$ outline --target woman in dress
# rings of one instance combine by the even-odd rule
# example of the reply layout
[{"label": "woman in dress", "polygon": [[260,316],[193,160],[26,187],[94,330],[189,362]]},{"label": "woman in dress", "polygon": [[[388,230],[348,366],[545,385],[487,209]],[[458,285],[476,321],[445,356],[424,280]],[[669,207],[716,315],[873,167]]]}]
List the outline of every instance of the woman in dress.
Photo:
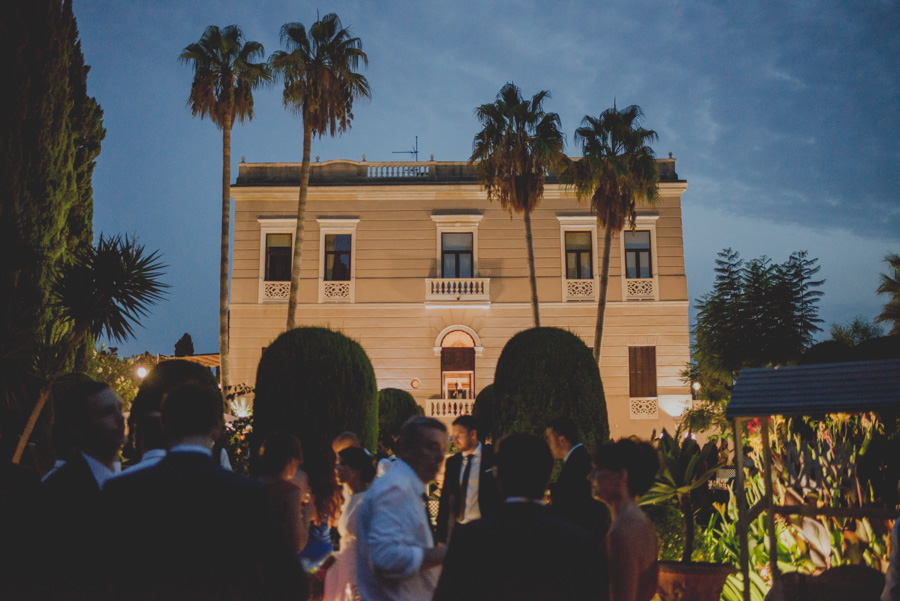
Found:
[{"label": "woman in dress", "polygon": [[356,587],[356,553],[357,511],[364,495],[375,476],[376,469],[373,458],[367,451],[358,447],[349,447],[339,452],[335,468],[339,483],[347,486],[352,494],[344,505],[337,526],[340,537],[340,550],[336,555],[336,561],[326,572],[324,601],[352,601],[358,598]]},{"label": "woman in dress", "polygon": [[602,446],[594,457],[593,468],[588,477],[594,498],[604,503],[610,510],[612,522],[603,544],[608,566],[610,601],[649,601],[656,595],[658,586],[658,544],[655,530],[651,522],[637,504],[638,498],[650,489],[659,468],[659,460],[656,450],[648,443],[627,438]]}]

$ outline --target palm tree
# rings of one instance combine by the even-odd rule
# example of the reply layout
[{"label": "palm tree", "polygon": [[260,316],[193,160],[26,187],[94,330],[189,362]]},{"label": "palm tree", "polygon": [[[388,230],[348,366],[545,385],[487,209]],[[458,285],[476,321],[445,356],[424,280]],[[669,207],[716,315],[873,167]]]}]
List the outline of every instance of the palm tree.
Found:
[{"label": "palm tree", "polygon": [[167,285],[158,281],[165,267],[160,261],[157,251],[146,255],[144,248],[131,237],[119,237],[105,238],[101,235],[96,247],[91,247],[81,254],[54,279],[51,294],[55,316],[44,342],[36,353],[33,369],[35,377],[42,382],[39,395],[14,454],[13,463],[19,462],[37,421],[49,397],[54,382],[69,369],[71,356],[88,341],[94,340],[104,333],[111,340],[124,341],[133,336],[133,325],[148,312],[149,306],[162,299]]},{"label": "palm tree", "polygon": [[344,28],[337,14],[328,14],[313,24],[308,32],[301,23],[288,23],[282,26],[281,39],[287,50],[275,52],[269,59],[270,67],[284,80],[283,105],[301,114],[303,126],[303,149],[296,229],[294,239],[290,290],[287,321],[288,330],[296,326],[296,308],[299,296],[299,282],[301,251],[304,228],[304,220],[309,184],[311,141],[313,136],[335,135],[349,130],[353,118],[352,107],[356,98],[370,98],[370,89],[367,79],[356,71],[361,60],[367,67],[368,61],[359,38],[352,37],[348,29]]},{"label": "palm tree", "polygon": [[888,335],[900,335],[900,255],[891,253],[885,256],[885,260],[889,265],[889,274],[881,274],[882,279],[877,292],[888,296],[888,302],[886,303],[882,312],[876,319],[876,321],[892,324]]},{"label": "palm tree", "polygon": [[500,91],[495,101],[475,108],[475,114],[484,128],[475,136],[470,163],[477,162],[477,172],[490,200],[498,200],[502,207],[524,215],[524,219],[534,322],[536,328],[540,324],[533,242],[530,216],[543,194],[545,173],[562,159],[564,136],[560,130],[560,119],[556,113],[546,113],[542,106],[544,99],[550,97],[549,91],[541,91],[529,100],[523,98],[520,89],[513,83],[507,83]]},{"label": "palm tree", "polygon": [[619,111],[614,107],[603,112],[597,117],[585,116],[581,127],[576,130],[575,139],[582,142],[583,159],[568,164],[562,179],[574,186],[577,198],[589,201],[600,225],[605,231],[594,347],[594,356],[599,364],[609,278],[609,262],[612,236],[628,227],[633,230],[635,226],[637,204],[643,202],[653,206],[658,200],[658,177],[656,157],[648,144],[658,138],[655,131],[644,129],[640,124],[643,114],[639,106],[631,105]]},{"label": "palm tree", "polygon": [[241,29],[234,24],[221,29],[215,26],[208,26],[199,42],[188,45],[179,57],[181,63],[192,64],[194,73],[190,94],[187,102],[193,116],[208,117],[222,132],[222,215],[219,289],[219,343],[222,386],[226,389],[230,384],[229,370],[228,299],[230,220],[231,134],[235,119],[242,123],[253,118],[253,90],[271,79],[267,63],[250,62],[264,56],[264,48],[259,42],[245,41]]}]

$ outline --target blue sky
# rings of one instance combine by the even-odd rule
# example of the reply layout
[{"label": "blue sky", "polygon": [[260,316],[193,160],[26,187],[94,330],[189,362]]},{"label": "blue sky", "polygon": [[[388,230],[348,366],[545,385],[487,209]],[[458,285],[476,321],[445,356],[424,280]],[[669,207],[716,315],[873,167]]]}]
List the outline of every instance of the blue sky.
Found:
[{"label": "blue sky", "polygon": [[[313,157],[394,160],[418,138],[421,158],[467,160],[478,125],[472,108],[493,99],[503,84],[512,80],[527,94],[550,90],[546,108],[559,114],[569,138],[568,153],[579,154],[570,137],[585,114],[596,115],[612,105],[640,104],[646,114],[645,125],[659,133],[658,156],[675,155],[679,175],[690,182],[683,200],[686,267],[691,301],[711,289],[716,252],[730,246],[747,259],[765,254],[780,262],[797,249],[819,258],[826,284],[819,311],[826,324],[877,315],[883,302],[875,293],[886,252],[900,252],[900,12],[899,2],[678,2],[669,0],[416,2],[356,0],[312,4],[274,0],[205,2],[74,0],[86,62],[92,67],[87,87],[104,108],[107,135],[95,174],[95,233],[133,233],[150,249],[159,249],[170,266],[164,280],[172,286],[167,300],[155,306],[134,340],[120,346],[120,353],[170,353],[183,332],[191,333],[197,352],[216,352],[221,161],[221,134],[210,122],[192,118],[185,105],[192,74],[176,57],[210,25],[240,24],[247,38],[262,42],[268,54],[279,48],[279,27],[290,20],[310,25],[318,13],[336,12],[362,43],[371,63],[365,73],[372,85],[373,99],[357,107],[352,130],[338,138],[313,141]],[[251,162],[300,161],[300,119],[283,109],[279,87],[257,92],[255,120],[233,130],[233,171],[243,155]]]}]

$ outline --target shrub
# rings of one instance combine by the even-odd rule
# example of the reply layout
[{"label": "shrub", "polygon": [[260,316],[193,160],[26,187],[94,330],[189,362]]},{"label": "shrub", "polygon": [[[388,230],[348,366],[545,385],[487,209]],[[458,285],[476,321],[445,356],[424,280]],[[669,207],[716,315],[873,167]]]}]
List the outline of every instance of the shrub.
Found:
[{"label": "shrub", "polygon": [[287,431],[298,437],[303,444],[305,469],[309,477],[320,516],[333,517],[339,500],[332,498],[336,489],[331,442],[336,435],[344,431],[357,432],[365,448],[375,451],[378,425],[377,391],[374,372],[368,357],[360,345],[342,334],[325,328],[305,327],[291,330],[282,334],[263,353],[258,367],[253,412],[254,419],[251,440],[251,470],[255,472],[257,451],[265,436],[276,431]]},{"label": "shrub", "polygon": [[393,388],[386,388],[378,392],[378,414],[379,430],[381,435],[397,436],[403,423],[411,417],[424,415],[424,411],[411,394],[404,390]]},{"label": "shrub", "polygon": [[493,414],[494,392],[494,385],[490,384],[482,389],[478,394],[473,405],[472,414],[477,422],[479,437],[483,440],[493,436]]},{"label": "shrub", "polygon": [[565,416],[574,420],[578,426],[582,443],[591,450],[609,440],[609,430],[605,398],[597,364],[587,346],[575,335],[562,329],[543,327],[530,329],[519,333],[509,340],[499,358],[494,378],[493,425],[495,439],[513,432],[524,432],[542,435],[548,423],[556,417]]}]

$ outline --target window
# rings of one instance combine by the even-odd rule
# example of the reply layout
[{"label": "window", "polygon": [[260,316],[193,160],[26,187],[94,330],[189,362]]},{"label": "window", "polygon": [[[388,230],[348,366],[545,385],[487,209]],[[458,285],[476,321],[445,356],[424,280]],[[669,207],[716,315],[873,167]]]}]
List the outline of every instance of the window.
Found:
[{"label": "window", "polygon": [[595,301],[598,288],[594,266],[595,260],[598,256],[597,239],[597,219],[593,215],[583,213],[568,215],[557,215],[560,225],[560,243],[562,298],[563,302]]},{"label": "window", "polygon": [[565,231],[565,238],[566,266],[566,278],[570,280],[589,280],[593,278],[592,265],[592,239],[591,232],[577,231]]},{"label": "window", "polygon": [[442,278],[473,278],[473,233],[453,233],[442,233]]},{"label": "window", "polygon": [[318,218],[319,232],[319,271],[318,278],[320,303],[355,303],[355,276],[357,260],[356,249],[357,228],[360,220],[356,218]]},{"label": "window", "polygon": [[352,238],[351,234],[325,234],[325,252],[324,281],[349,281],[351,278],[351,246]]},{"label": "window", "polygon": [[264,217],[256,219],[259,225],[258,303],[286,303],[289,297],[293,250],[292,245],[296,222],[296,218],[279,218]]},{"label": "window", "polygon": [[630,397],[644,398],[657,396],[656,349],[652,346],[629,346],[629,393]]},{"label": "window", "polygon": [[266,243],[265,250],[265,281],[290,281],[291,277],[292,249],[292,235],[289,233],[267,233],[265,236]]},{"label": "window", "polygon": [[625,248],[625,266],[626,278],[631,279],[648,279],[653,277],[651,254],[651,232],[639,230],[637,231],[627,231],[623,233]]}]

